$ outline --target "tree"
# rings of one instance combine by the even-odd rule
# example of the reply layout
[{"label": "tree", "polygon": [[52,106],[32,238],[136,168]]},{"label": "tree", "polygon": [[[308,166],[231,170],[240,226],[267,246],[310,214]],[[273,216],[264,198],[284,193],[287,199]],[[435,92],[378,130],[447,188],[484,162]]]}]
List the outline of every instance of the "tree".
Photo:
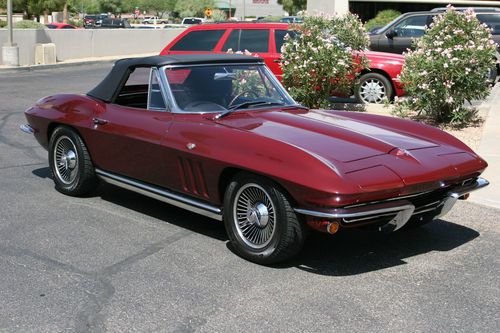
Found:
[{"label": "tree", "polygon": [[178,1],[175,7],[175,11],[179,13],[181,17],[187,17],[191,16],[204,17],[204,12],[206,8],[214,8],[214,0],[182,0],[182,1]]},{"label": "tree", "polygon": [[142,0],[140,3],[140,8],[143,10],[150,11],[154,12],[156,16],[160,18],[164,16],[164,14],[168,13],[172,13],[175,9],[178,1],[176,0]]},{"label": "tree", "polygon": [[378,12],[375,18],[368,20],[365,24],[365,29],[368,31],[376,27],[382,27],[393,20],[394,19],[401,15],[402,14],[398,11],[390,9],[386,9],[388,10],[383,10]]},{"label": "tree", "polygon": [[301,11],[306,9],[307,1],[308,0],[278,0],[277,3],[283,5],[283,9],[291,15],[296,15],[297,12]]},{"label": "tree", "polygon": [[119,0],[100,0],[99,5],[100,3],[100,11],[103,12],[107,13],[111,13],[117,16],[123,13],[131,11],[134,8],[131,8],[131,2],[127,1]]},{"label": "tree", "polygon": [[38,17],[43,14],[44,18],[44,22],[48,22],[48,15],[53,11],[60,11],[63,7],[63,0],[27,0],[27,9],[29,13],[33,14]]}]

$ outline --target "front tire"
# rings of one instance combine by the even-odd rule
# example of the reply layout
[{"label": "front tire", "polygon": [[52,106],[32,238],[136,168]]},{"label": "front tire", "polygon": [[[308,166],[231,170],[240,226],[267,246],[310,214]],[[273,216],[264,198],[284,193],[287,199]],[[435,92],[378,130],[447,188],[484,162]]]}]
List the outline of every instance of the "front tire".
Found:
[{"label": "front tire", "polygon": [[224,219],[225,227],[231,243],[236,253],[246,259],[259,264],[273,264],[289,259],[299,252],[304,242],[304,233],[303,228],[284,193],[277,185],[262,177],[243,173],[236,176],[229,185],[225,193],[224,204]]},{"label": "front tire", "polygon": [[376,104],[382,104],[386,100],[392,100],[393,96],[393,88],[390,81],[384,76],[382,74],[370,72],[362,75],[359,80],[359,84],[356,89],[355,94],[357,99],[360,103],[369,104],[371,103]]},{"label": "front tire", "polygon": [[92,162],[88,151],[83,141],[75,131],[65,126],[61,126],[56,128],[51,136],[49,143],[49,164],[52,172],[56,190],[64,194],[72,196],[81,196],[95,189],[97,184],[97,180]]}]

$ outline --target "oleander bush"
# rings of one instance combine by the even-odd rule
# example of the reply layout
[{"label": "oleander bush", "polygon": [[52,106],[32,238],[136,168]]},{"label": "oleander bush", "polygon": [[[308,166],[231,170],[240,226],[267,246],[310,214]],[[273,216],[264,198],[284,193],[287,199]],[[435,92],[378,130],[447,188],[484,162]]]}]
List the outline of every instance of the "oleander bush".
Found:
[{"label": "oleander bush", "polygon": [[368,20],[365,24],[365,29],[368,31],[376,27],[380,27],[384,26],[402,14],[398,11],[390,9],[389,9],[387,10],[383,10],[377,13],[377,15],[372,19]]},{"label": "oleander bush", "polygon": [[475,13],[471,10],[460,12],[449,6],[446,12],[435,17],[433,22],[422,38],[416,42],[416,50],[407,52],[405,64],[400,77],[409,98],[395,100],[395,114],[406,117],[425,117],[433,122],[440,124],[445,123],[455,125],[462,125],[470,122],[475,114],[475,110],[463,103],[486,98],[489,94],[491,89],[488,79],[489,70],[495,69],[495,55],[496,47],[488,27],[477,20]]},{"label": "oleander bush", "polygon": [[30,20],[21,20],[23,21],[19,21],[13,24],[13,27],[17,29],[43,29],[47,28],[42,24],[38,22]]},{"label": "oleander bush", "polygon": [[291,26],[298,34],[292,38],[289,34],[285,38],[285,42],[281,50],[282,56],[283,81],[284,85],[295,100],[310,108],[328,108],[330,104],[329,99],[333,94],[347,96],[351,95],[355,84],[355,79],[360,71],[368,66],[368,62],[364,54],[356,52],[367,48],[369,41],[362,23],[356,15],[348,13],[347,15],[330,17],[325,15],[305,16],[303,24]]}]

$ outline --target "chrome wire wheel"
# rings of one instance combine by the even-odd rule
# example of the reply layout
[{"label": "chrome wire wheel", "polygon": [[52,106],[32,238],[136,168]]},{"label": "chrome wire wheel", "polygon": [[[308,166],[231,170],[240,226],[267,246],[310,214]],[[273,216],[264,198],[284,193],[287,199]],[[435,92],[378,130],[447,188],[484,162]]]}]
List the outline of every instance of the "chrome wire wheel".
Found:
[{"label": "chrome wire wheel", "polygon": [[248,183],[241,187],[236,194],[233,205],[233,214],[237,232],[242,241],[251,248],[256,250],[264,248],[271,242],[276,230],[276,212],[274,204],[269,195],[264,188],[254,183]]},{"label": "chrome wire wheel", "polygon": [[387,95],[386,88],[383,82],[378,79],[374,78],[369,78],[361,83],[360,88],[359,94],[361,99],[364,103],[373,103],[378,104],[383,103],[384,99]]},{"label": "chrome wire wheel", "polygon": [[67,136],[60,136],[57,140],[54,145],[53,158],[54,166],[55,166],[54,170],[58,179],[64,184],[69,185],[74,182],[78,175],[78,159],[77,150],[75,145],[73,141]]}]

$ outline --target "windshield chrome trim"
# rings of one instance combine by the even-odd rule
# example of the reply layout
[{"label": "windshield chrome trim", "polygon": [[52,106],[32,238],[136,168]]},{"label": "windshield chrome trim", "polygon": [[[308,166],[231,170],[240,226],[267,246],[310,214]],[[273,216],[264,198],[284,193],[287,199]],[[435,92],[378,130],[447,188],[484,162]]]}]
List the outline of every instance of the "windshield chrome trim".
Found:
[{"label": "windshield chrome trim", "polygon": [[283,95],[291,102],[296,105],[298,104],[287,91],[280,81],[278,79],[267,66],[264,66],[264,70],[266,73],[268,77],[276,86]]},{"label": "windshield chrome trim", "polygon": [[[168,112],[168,100],[167,100],[165,92],[163,88],[163,84],[160,77],[158,68],[156,67],[152,67],[150,71],[148,82],[148,87],[147,106],[147,110],[155,111]],[[165,106],[165,108],[157,107],[151,107],[151,97],[153,89],[152,90],[152,86],[153,76],[154,78],[155,76],[158,81],[159,87],[159,91],[162,96]]]}]

